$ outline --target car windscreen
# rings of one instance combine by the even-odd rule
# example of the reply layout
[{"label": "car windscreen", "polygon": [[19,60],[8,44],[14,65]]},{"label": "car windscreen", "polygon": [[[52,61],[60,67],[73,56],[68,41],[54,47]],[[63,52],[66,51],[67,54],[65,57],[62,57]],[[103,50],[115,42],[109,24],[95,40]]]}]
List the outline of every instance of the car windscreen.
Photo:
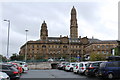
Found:
[{"label": "car windscreen", "polygon": [[98,67],[100,63],[92,63],[92,67]]},{"label": "car windscreen", "polygon": [[61,63],[64,65],[66,63]]},{"label": "car windscreen", "polygon": [[70,63],[66,63],[66,65],[70,65]]},{"label": "car windscreen", "polygon": [[12,66],[9,66],[10,69],[14,71],[18,71],[17,72],[19,71],[14,67]]}]

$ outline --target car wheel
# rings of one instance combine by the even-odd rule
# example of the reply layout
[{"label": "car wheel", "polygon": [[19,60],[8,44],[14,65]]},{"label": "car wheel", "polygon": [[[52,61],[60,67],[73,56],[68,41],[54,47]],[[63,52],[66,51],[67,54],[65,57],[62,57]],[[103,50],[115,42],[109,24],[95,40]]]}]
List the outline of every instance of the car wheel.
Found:
[{"label": "car wheel", "polygon": [[73,70],[71,67],[70,69],[71,73]]},{"label": "car wheel", "polygon": [[22,71],[24,74],[24,69],[22,67]]},{"label": "car wheel", "polygon": [[77,71],[77,74],[79,74],[79,71]]},{"label": "car wheel", "polygon": [[94,73],[97,78],[98,76],[98,71],[94,71],[96,72]]},{"label": "car wheel", "polygon": [[113,79],[113,77],[114,77],[112,73],[109,73],[107,77],[109,78],[107,79]]},{"label": "car wheel", "polygon": [[86,70],[84,73],[86,76],[88,75]]}]

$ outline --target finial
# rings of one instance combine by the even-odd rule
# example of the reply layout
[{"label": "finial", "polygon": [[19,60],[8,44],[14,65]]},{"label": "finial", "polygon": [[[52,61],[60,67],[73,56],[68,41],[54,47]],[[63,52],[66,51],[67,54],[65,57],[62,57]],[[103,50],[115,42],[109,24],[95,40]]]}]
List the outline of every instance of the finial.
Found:
[{"label": "finial", "polygon": [[73,7],[74,9],[74,6]]},{"label": "finial", "polygon": [[45,20],[42,22],[45,23]]}]

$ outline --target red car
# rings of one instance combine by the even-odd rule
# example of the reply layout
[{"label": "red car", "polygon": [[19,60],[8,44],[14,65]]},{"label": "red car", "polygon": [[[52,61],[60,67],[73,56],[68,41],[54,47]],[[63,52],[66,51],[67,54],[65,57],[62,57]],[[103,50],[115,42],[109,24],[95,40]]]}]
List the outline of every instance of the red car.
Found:
[{"label": "red car", "polygon": [[11,62],[9,63],[14,65],[13,66],[18,70],[20,74],[23,72],[22,67],[21,67],[16,63],[11,63]]}]

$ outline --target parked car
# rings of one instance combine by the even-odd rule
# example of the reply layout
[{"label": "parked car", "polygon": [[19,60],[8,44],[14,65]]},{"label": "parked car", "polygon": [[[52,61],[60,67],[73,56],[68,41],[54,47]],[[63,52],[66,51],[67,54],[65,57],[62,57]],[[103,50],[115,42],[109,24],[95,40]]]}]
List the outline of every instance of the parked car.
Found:
[{"label": "parked car", "polygon": [[65,69],[67,71],[71,71],[72,73],[73,69],[73,68],[75,64],[75,62],[70,62],[72,63],[67,63]]},{"label": "parked car", "polygon": [[86,67],[85,75],[90,76],[97,76],[97,75],[99,68],[100,64],[105,61],[96,61],[94,62],[89,62]]},{"label": "parked car", "polygon": [[21,68],[22,66],[22,72],[27,72],[29,70],[28,65],[26,62],[18,61],[14,61],[14,63],[17,63]]},{"label": "parked car", "polygon": [[84,74],[86,70],[86,67],[89,62],[80,62],[79,67],[78,73],[80,74]]},{"label": "parked car", "polygon": [[76,73],[78,73],[79,72],[80,62],[76,62],[73,68],[73,72]]},{"label": "parked car", "polygon": [[5,72],[1,72],[0,70],[0,80],[10,80],[10,78]]},{"label": "parked car", "polygon": [[70,62],[65,62],[63,65],[63,70],[65,70],[66,65]]},{"label": "parked car", "polygon": [[23,71],[21,66],[20,68],[20,65],[16,63],[9,63],[12,64],[19,72],[20,75]]},{"label": "parked car", "polygon": [[110,61],[112,62],[107,62],[101,63],[99,68],[98,75],[100,77],[102,77],[110,79],[116,78],[120,78],[120,61]]},{"label": "parked car", "polygon": [[52,62],[55,61],[51,58],[47,60],[50,62]]},{"label": "parked car", "polygon": [[62,58],[58,61],[64,61],[66,60]]},{"label": "parked car", "polygon": [[120,61],[120,56],[110,56],[106,59],[109,61]]},{"label": "parked car", "polygon": [[63,69],[64,64],[69,62],[60,62],[58,65],[58,69]]},{"label": "parked car", "polygon": [[5,72],[10,78],[11,79],[16,80],[14,79],[19,79],[20,77],[17,69],[12,66],[13,65],[4,64],[0,64],[0,71]]}]

